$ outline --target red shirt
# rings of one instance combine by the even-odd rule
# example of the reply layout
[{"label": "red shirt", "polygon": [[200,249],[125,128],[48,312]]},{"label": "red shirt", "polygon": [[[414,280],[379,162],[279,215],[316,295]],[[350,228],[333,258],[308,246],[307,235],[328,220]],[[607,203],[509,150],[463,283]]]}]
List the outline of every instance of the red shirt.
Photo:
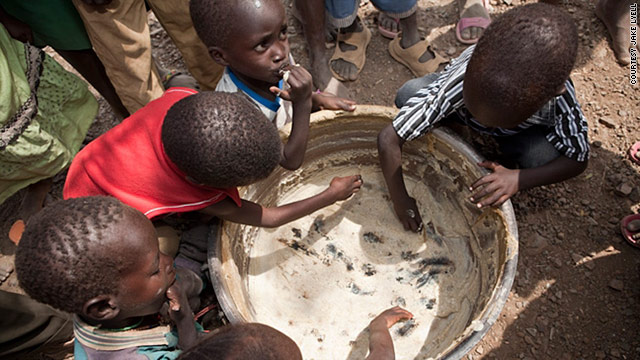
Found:
[{"label": "red shirt", "polygon": [[64,199],[87,196],[102,195],[113,196],[128,205],[141,211],[150,219],[169,213],[197,211],[230,197],[240,207],[241,201],[236,188],[221,189],[208,187],[190,182],[182,171],[166,156],[161,139],[161,131],[165,115],[171,106],[180,100],[198,92],[187,88],[170,88],[159,98],[151,102],[82,149],[73,160],[68,173],[63,192]]}]

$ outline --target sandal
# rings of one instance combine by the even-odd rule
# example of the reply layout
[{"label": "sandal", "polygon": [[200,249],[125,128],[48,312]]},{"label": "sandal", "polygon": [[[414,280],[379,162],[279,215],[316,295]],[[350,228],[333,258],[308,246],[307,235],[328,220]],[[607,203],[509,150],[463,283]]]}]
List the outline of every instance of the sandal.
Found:
[{"label": "sandal", "polygon": [[640,214],[632,214],[634,215],[629,215],[623,218],[620,224],[621,226],[621,232],[626,241],[630,243],[633,246],[640,248],[640,230],[634,231],[629,230],[629,224],[633,221],[640,221]]},{"label": "sandal", "polygon": [[[469,27],[479,27],[485,29],[488,27],[492,20],[487,18],[481,17],[469,17],[467,18],[461,18],[456,25],[456,30],[455,32],[457,40],[462,43],[468,45],[475,44],[480,38],[472,39],[462,39],[461,32],[465,29]],[[483,0],[482,4],[486,11],[488,6],[487,1]]]},{"label": "sandal", "polygon": [[[330,65],[332,61],[340,59],[352,64],[356,67],[358,75],[362,70],[366,60],[366,49],[370,42],[372,36],[371,32],[366,25],[362,22],[362,31],[349,33],[343,33],[339,32],[337,36],[337,42],[333,56],[328,60]],[[341,51],[339,44],[341,42],[357,48],[353,50]],[[342,81],[351,81],[343,77],[336,73],[331,66],[329,66],[331,71],[335,78]]]},{"label": "sandal", "polygon": [[[380,13],[378,17],[378,32],[384,37],[389,39],[393,39],[397,37],[400,31],[400,19],[389,16],[381,12]],[[380,19],[384,16],[386,16],[397,24],[397,31],[393,31],[385,28],[381,25],[381,21]]]},{"label": "sandal", "polygon": [[[406,49],[402,48],[400,41],[401,37],[400,36],[389,42],[389,52],[395,60],[409,68],[415,77],[421,77],[425,75],[436,71],[440,64],[447,62],[447,60],[432,50],[426,39],[419,42]],[[433,54],[434,54],[434,58],[424,62],[420,62],[419,59],[427,50]]]},{"label": "sandal", "polygon": [[162,77],[162,84],[165,90],[167,90],[172,87],[183,87],[192,89],[196,90],[200,90],[200,87],[196,80],[191,76],[183,72],[176,70],[169,70]]},{"label": "sandal", "polygon": [[25,229],[25,222],[21,219],[17,219],[12,225],[9,231],[8,238],[17,246],[19,242]]},{"label": "sandal", "polygon": [[639,155],[640,149],[640,141],[638,141],[632,145],[629,149],[628,151],[630,159],[635,163],[639,165],[640,165],[640,153]]}]

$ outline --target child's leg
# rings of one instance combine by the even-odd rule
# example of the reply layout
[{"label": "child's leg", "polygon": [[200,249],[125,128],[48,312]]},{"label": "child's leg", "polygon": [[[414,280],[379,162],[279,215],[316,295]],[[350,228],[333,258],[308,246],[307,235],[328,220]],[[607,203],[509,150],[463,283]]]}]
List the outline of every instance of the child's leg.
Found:
[{"label": "child's leg", "polygon": [[533,168],[541,166],[561,156],[561,153],[547,140],[546,135],[548,131],[544,126],[532,126],[531,128],[512,136],[496,137],[500,150],[505,158],[515,161],[522,168]]},{"label": "child's leg", "polygon": [[440,73],[431,73],[422,77],[409,80],[404,84],[399,89],[395,99],[395,103],[396,107],[401,108],[411,97],[415,96],[418,91],[426,87],[437,79],[440,75]]},{"label": "child's leg", "polygon": [[202,90],[214,90],[218,82],[222,75],[224,69],[221,65],[217,64],[209,54],[208,50],[205,44],[201,41],[196,32],[192,22],[189,10],[189,0],[176,0],[172,1],[160,0],[147,0],[157,18],[169,35],[180,51],[183,57],[188,69],[198,82]]},{"label": "child's leg", "polygon": [[84,77],[107,101],[118,118],[123,119],[130,115],[118,96],[115,89],[106,73],[104,66],[93,49],[81,50],[65,50],[55,49],[58,53]]},{"label": "child's leg", "polygon": [[140,0],[119,1],[100,6],[88,5],[82,0],[72,0],[82,19],[94,49],[104,66],[107,74],[122,102],[131,114],[151,101],[161,96],[164,90],[151,55],[151,49],[149,27],[147,21],[147,14],[144,1]]}]

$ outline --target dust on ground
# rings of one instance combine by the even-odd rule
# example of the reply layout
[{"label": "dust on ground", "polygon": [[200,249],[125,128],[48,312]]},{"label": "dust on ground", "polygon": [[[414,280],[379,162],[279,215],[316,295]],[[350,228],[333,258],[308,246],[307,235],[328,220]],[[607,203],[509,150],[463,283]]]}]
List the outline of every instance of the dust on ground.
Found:
[{"label": "dust on ground", "polygon": [[[640,251],[628,245],[620,235],[619,222],[626,215],[638,212],[640,207],[640,167],[631,163],[626,154],[627,149],[640,138],[640,91],[629,84],[629,68],[616,64],[605,27],[594,15],[595,1],[565,0],[562,5],[574,18],[578,26],[580,38],[578,62],[572,74],[578,97],[589,123],[592,149],[589,167],[582,175],[563,183],[520,192],[512,198],[519,226],[520,244],[518,272],[508,300],[496,323],[482,340],[465,358],[477,359],[640,359]],[[346,84],[357,103],[393,106],[395,92],[404,82],[412,78],[410,71],[392,59],[387,50],[388,42],[377,33],[376,18],[377,12],[364,0],[360,10],[374,35],[367,52],[368,60],[357,81]],[[419,0],[419,21],[421,33],[430,40],[439,53],[452,59],[466,48],[455,40],[454,25],[458,18],[456,1]],[[180,54],[151,14],[152,36],[155,56],[164,67],[185,69]],[[293,56],[304,66],[309,65],[301,26],[291,17],[289,35]],[[100,113],[89,133],[88,142],[117,123],[102,99]],[[2,233],[7,234],[22,194],[18,194],[0,206]],[[493,15],[534,0],[491,0]],[[4,234],[0,239],[0,265],[11,263],[15,250]],[[50,196],[54,199],[60,198],[65,174],[59,174]],[[56,358],[70,357],[71,346],[46,353]],[[0,289],[18,290],[14,272]],[[290,11],[290,0],[283,0]],[[36,359],[48,355],[32,354]]]}]

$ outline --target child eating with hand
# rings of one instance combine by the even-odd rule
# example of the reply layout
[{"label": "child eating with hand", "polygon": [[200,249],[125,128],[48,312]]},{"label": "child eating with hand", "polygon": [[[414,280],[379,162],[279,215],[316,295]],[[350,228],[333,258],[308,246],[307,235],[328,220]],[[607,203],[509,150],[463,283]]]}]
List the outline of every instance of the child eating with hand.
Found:
[{"label": "child eating with hand", "polygon": [[308,71],[295,64],[291,56],[287,35],[287,26],[284,8],[280,0],[192,0],[190,6],[191,14],[196,31],[207,46],[214,60],[225,67],[224,73],[215,91],[234,92],[239,91],[247,95],[278,128],[282,127],[285,123],[292,122],[291,134],[284,148],[281,166],[290,170],[299,168],[304,158],[308,136],[310,112],[321,109],[355,111],[355,102],[328,94],[312,93],[312,78]]},{"label": "child eating with hand", "polygon": [[[189,273],[176,274],[171,258],[159,251],[156,232],[152,224],[142,213],[111,197],[88,197],[59,201],[43,209],[29,221],[16,252],[15,265],[21,287],[34,299],[60,310],[74,314],[75,359],[175,359],[182,350],[196,343],[197,331],[188,299],[191,294],[186,294],[183,280],[188,280]],[[158,320],[158,314],[163,306],[167,308],[173,326],[162,326]]]}]

